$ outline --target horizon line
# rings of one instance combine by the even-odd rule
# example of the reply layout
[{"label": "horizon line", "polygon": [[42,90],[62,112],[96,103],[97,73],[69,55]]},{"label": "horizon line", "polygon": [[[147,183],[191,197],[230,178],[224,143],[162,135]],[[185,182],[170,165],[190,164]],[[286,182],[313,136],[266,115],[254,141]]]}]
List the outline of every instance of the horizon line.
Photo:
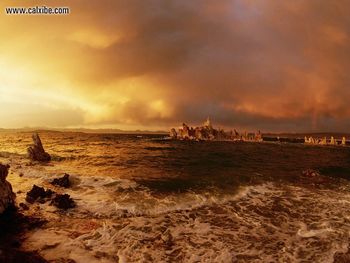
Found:
[{"label": "horizon line", "polygon": [[[157,130],[138,129],[132,130],[127,130],[116,128],[86,128],[82,127],[76,128],[69,128],[47,127],[32,127],[10,128],[4,128],[0,127],[0,131],[21,131],[28,132],[41,131],[45,131],[49,132],[51,131],[60,132],[69,131],[74,132],[79,132],[98,131],[102,131],[105,133],[149,133],[168,134],[169,132],[161,129]],[[261,133],[266,135],[271,134],[277,135],[280,134],[323,134],[343,134],[350,135],[350,132],[338,131],[302,131],[298,132],[282,131],[277,132],[271,131],[261,132]]]}]

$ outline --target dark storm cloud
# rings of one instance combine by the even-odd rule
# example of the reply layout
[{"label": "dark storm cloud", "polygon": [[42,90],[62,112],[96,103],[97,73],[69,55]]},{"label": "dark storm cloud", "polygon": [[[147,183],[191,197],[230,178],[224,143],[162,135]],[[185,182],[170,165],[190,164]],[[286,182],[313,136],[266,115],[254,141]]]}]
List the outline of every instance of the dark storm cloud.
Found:
[{"label": "dark storm cloud", "polygon": [[[113,34],[114,26],[122,31],[121,40],[104,49],[90,52],[97,54],[102,71],[96,70],[104,78],[110,79],[144,75],[157,79],[164,90],[165,100],[176,108],[173,116],[162,121],[169,123],[183,120],[197,121],[209,114],[223,125],[254,126],[262,126],[276,128],[276,122],[281,124],[280,130],[284,125],[305,129],[317,129],[318,122],[331,119],[342,119],[350,114],[347,106],[349,79],[346,69],[350,67],[349,22],[350,1],[343,1],[332,3],[325,1],[218,1],[193,1],[189,3],[181,1],[159,1],[127,2],[119,1],[113,3],[102,24]],[[123,114],[132,115],[138,122],[142,119],[130,108],[126,107]],[[252,116],[245,119],[239,116]],[[106,11],[100,7],[100,12]],[[142,120],[144,122],[157,120]]]},{"label": "dark storm cloud", "polygon": [[[325,0],[265,1],[236,0],[208,1],[167,1],[159,0],[137,1],[77,1],[64,2],[73,9],[70,18],[52,23],[52,27],[69,35],[70,31],[92,30],[91,37],[78,38],[59,37],[46,40],[50,51],[58,49],[62,63],[52,64],[53,69],[68,77],[87,98],[95,98],[101,91],[122,94],[129,88],[115,83],[135,78],[140,82],[139,91],[128,95],[128,103],[113,103],[113,97],[99,103],[108,105],[112,111],[110,117],[95,121],[102,124],[125,123],[165,127],[186,121],[196,123],[209,115],[221,126],[284,131],[321,130],[345,130],[350,128],[346,121],[350,118],[348,103],[350,96],[350,77],[348,73],[350,60],[350,0],[330,1]],[[152,111],[150,104],[153,100],[161,100],[171,113],[163,115]],[[94,45],[99,33],[107,38],[105,45]],[[148,83],[143,88],[142,81]]]}]

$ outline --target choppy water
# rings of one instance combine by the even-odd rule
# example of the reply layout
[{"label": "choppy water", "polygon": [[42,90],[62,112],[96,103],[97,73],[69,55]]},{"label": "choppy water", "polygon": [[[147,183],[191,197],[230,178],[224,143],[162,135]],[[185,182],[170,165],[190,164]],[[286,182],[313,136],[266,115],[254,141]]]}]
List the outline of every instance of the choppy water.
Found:
[{"label": "choppy water", "polygon": [[[29,232],[24,247],[37,251],[48,259],[72,259],[78,262],[333,262],[334,254],[347,252],[350,238],[350,147],[325,147],[294,144],[165,141],[160,135],[126,135],[67,133],[40,133],[45,148],[53,157],[53,161],[46,165],[30,165],[25,155],[27,146],[31,143],[31,133],[0,133],[0,162],[10,163],[12,174],[8,177],[17,193],[18,202],[23,201],[25,194],[34,183],[70,194],[77,201],[77,207],[67,212],[58,211],[48,204],[34,204],[27,213],[42,216],[50,221],[42,228]],[[74,186],[67,190],[52,187],[48,181],[65,173],[71,174]],[[321,177],[309,178],[302,176],[302,170],[315,169],[321,172]]]}]

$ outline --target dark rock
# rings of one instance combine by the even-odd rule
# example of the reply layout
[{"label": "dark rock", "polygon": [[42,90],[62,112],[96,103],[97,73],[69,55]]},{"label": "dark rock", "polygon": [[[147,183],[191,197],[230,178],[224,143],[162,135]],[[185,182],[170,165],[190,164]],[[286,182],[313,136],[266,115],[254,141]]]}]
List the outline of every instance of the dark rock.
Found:
[{"label": "dark rock", "polygon": [[13,263],[46,263],[48,262],[39,255],[33,252],[28,252],[15,248],[4,248],[0,247],[0,262]]},{"label": "dark rock", "polygon": [[20,248],[23,239],[23,235],[26,231],[40,226],[45,222],[37,218],[27,217],[13,209],[8,210],[0,216],[0,227],[1,231],[0,238],[0,262],[13,263],[44,263],[48,262],[35,252],[22,251]]},{"label": "dark rock", "polygon": [[35,185],[33,185],[32,189],[28,192],[26,197],[26,201],[30,203],[34,203],[36,200],[40,199],[46,201],[46,200],[44,199],[49,198],[55,193],[50,189],[46,190],[42,187],[39,187]]},{"label": "dark rock", "polygon": [[64,176],[60,178],[56,178],[50,183],[53,185],[54,185],[66,188],[70,187],[69,174],[64,174]]},{"label": "dark rock", "polygon": [[41,139],[37,133],[36,133],[32,135],[32,137],[34,144],[27,149],[28,155],[31,160],[36,161],[43,162],[47,162],[51,160],[51,156],[47,153],[45,151],[42,145]]},{"label": "dark rock", "polygon": [[24,210],[29,210],[29,208],[25,203],[21,203],[19,204],[20,208],[22,208]]},{"label": "dark rock", "polygon": [[67,194],[56,194],[56,195],[53,199],[51,203],[55,206],[61,209],[62,209],[66,210],[70,208],[74,208],[76,205],[73,199],[69,197],[71,196]]},{"label": "dark rock", "polygon": [[7,209],[14,206],[15,200],[15,195],[13,192],[11,184],[6,180],[7,174],[8,176],[9,165],[4,165],[0,163],[0,214],[4,212]]},{"label": "dark rock", "polygon": [[6,180],[7,174],[8,176],[8,171],[10,167],[7,163],[7,165],[4,165],[0,163],[0,180],[1,182],[5,182]]}]

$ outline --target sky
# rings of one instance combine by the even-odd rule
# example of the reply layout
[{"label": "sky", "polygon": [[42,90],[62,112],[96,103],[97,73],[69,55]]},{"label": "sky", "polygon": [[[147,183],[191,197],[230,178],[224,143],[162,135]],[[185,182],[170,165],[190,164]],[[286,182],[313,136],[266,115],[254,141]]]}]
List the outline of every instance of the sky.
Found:
[{"label": "sky", "polygon": [[[337,131],[350,132],[350,0],[295,0],[291,1],[257,0],[184,1],[174,0],[112,0],[90,1],[83,0],[39,1],[1,0],[0,9],[0,128],[42,127],[70,128],[75,127],[98,128],[141,129],[154,130],[180,126],[183,121],[197,126],[210,115],[215,127],[282,132]],[[61,16],[37,15],[5,15],[5,7],[37,5],[58,6],[70,6],[70,14]]]}]

